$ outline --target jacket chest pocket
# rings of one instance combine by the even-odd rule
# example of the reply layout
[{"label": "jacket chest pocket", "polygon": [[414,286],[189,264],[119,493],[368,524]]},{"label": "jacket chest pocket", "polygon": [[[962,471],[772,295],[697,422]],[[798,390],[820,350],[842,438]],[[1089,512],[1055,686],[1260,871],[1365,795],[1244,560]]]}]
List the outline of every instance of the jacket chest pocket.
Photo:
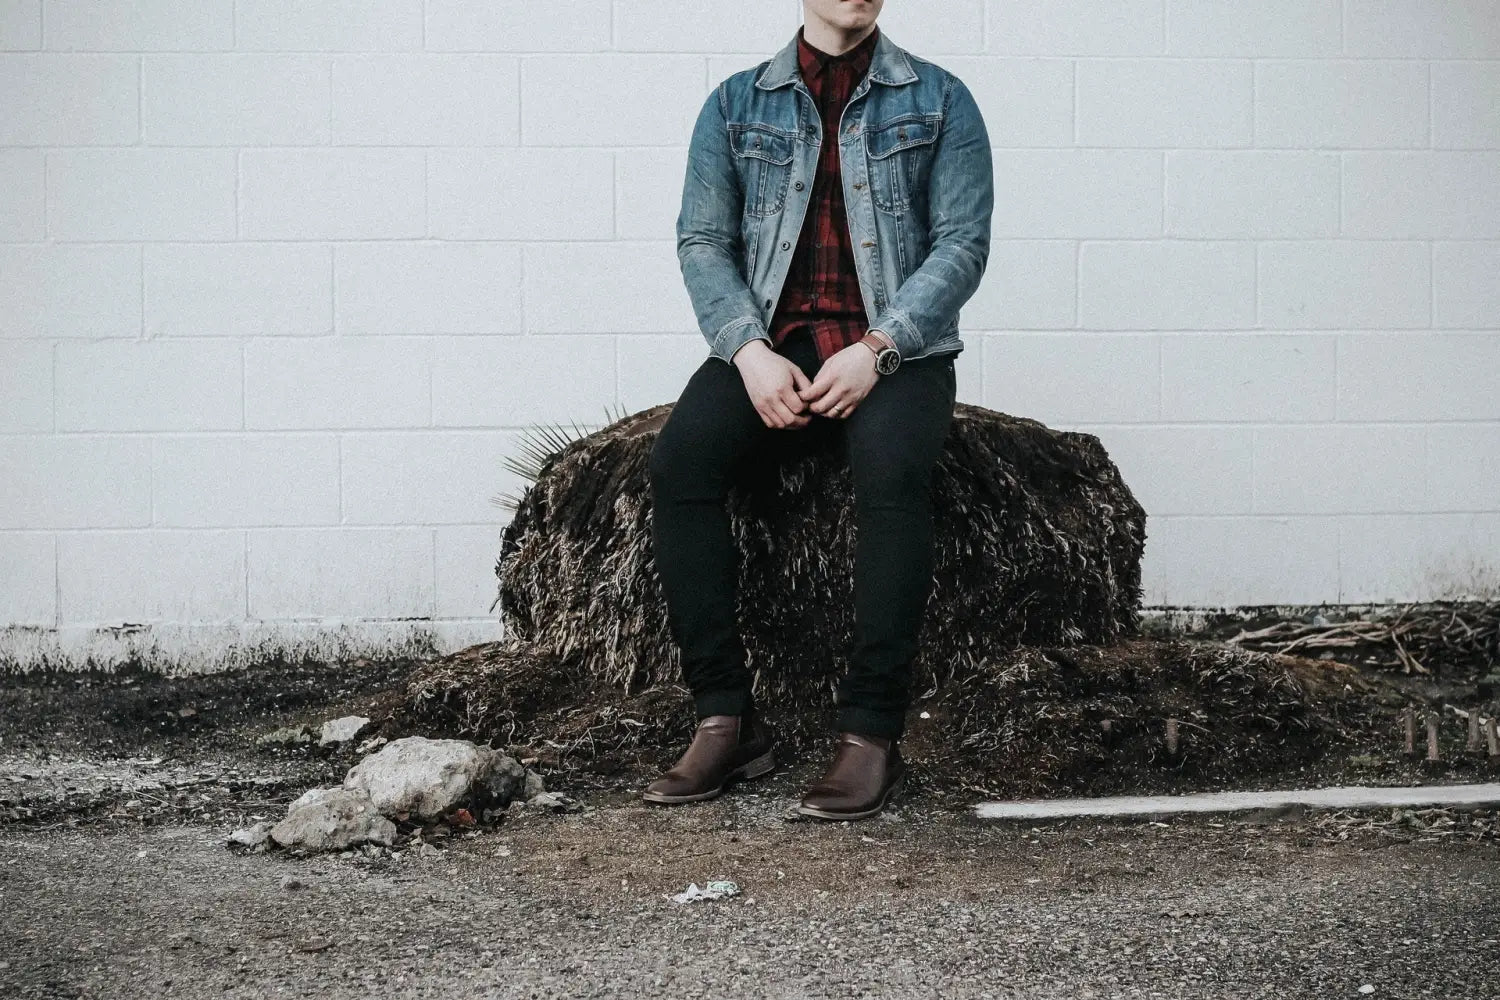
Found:
[{"label": "jacket chest pocket", "polygon": [[877,208],[888,213],[900,213],[924,201],[940,122],[938,118],[906,118],[869,128],[865,132],[865,144],[870,169],[872,198]]},{"label": "jacket chest pocket", "polygon": [[748,215],[763,216],[775,214],[783,209],[790,180],[794,150],[794,137],[760,126],[730,125],[731,146],[745,197],[745,210]]}]

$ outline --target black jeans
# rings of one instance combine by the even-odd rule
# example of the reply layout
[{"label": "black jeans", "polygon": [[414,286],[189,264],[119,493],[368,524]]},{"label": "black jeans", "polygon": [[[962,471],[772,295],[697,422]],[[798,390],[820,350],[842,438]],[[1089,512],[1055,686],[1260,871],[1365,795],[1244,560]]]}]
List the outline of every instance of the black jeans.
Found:
[{"label": "black jeans", "polygon": [[[693,375],[658,434],[649,464],[653,503],[652,544],[667,604],[670,631],[681,651],[684,681],[692,693],[698,718],[716,714],[741,714],[752,702],[745,652],[736,625],[736,555],[726,505],[729,483],[739,462],[760,444],[778,446],[794,434],[841,434],[853,483],[855,512],[854,637],[849,670],[835,691],[839,730],[896,738],[904,733],[911,673],[922,617],[931,589],[933,562],[931,477],[952,420],[956,399],[954,352],[903,362],[893,374],[879,376],[873,389],[845,419],[818,415],[804,428],[766,427],[750,400],[738,369],[709,356]],[[789,336],[777,350],[814,379],[821,364],[806,326]]]}]

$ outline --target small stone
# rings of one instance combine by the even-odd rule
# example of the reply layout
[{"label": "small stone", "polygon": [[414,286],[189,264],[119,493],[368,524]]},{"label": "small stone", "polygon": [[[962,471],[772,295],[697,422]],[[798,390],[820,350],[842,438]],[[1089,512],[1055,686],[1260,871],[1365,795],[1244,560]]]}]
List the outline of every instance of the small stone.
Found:
[{"label": "small stone", "polygon": [[294,891],[304,887],[304,883],[294,876],[288,875],[281,880],[280,885],[283,890],[290,891]]},{"label": "small stone", "polygon": [[296,725],[276,729],[257,738],[256,743],[261,746],[272,745],[286,745],[311,742],[312,734],[310,728],[304,725]]},{"label": "small stone", "polygon": [[243,847],[253,848],[263,844],[269,837],[272,824],[268,822],[259,822],[251,826],[236,830],[229,835],[228,840],[230,844]]},{"label": "small stone", "polygon": [[321,728],[319,745],[324,746],[349,742],[356,738],[364,728],[368,726],[371,720],[367,717],[352,715],[324,722]]},{"label": "small stone", "polygon": [[541,775],[527,767],[525,771],[524,784],[520,797],[529,800],[544,792],[545,788]]}]

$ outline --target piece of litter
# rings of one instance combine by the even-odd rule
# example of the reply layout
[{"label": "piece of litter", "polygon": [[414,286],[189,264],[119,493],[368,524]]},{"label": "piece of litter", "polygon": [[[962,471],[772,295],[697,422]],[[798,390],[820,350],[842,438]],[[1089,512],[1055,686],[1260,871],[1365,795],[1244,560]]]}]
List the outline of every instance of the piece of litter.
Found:
[{"label": "piece of litter", "polygon": [[1357,991],[1363,994],[1369,994],[1375,992],[1375,988],[1373,984],[1368,984],[1368,983],[1360,986]]},{"label": "piece of litter", "polygon": [[707,882],[704,888],[700,888],[696,883],[690,883],[686,891],[670,896],[665,897],[678,904],[684,904],[701,900],[715,900],[737,895],[740,891],[738,886],[735,882],[727,880],[715,880]]}]

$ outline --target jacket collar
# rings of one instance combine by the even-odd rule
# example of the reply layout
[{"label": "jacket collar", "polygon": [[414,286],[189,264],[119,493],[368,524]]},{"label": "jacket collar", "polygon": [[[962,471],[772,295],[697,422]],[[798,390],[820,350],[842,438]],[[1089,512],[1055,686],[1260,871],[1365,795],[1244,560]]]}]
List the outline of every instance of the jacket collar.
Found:
[{"label": "jacket collar", "polygon": [[[870,81],[896,86],[912,82],[918,79],[904,50],[891,41],[883,29],[878,32],[868,74]],[[754,81],[758,89],[771,90],[792,84],[800,78],[797,44],[799,35],[794,34],[790,41],[772,57]]]}]

